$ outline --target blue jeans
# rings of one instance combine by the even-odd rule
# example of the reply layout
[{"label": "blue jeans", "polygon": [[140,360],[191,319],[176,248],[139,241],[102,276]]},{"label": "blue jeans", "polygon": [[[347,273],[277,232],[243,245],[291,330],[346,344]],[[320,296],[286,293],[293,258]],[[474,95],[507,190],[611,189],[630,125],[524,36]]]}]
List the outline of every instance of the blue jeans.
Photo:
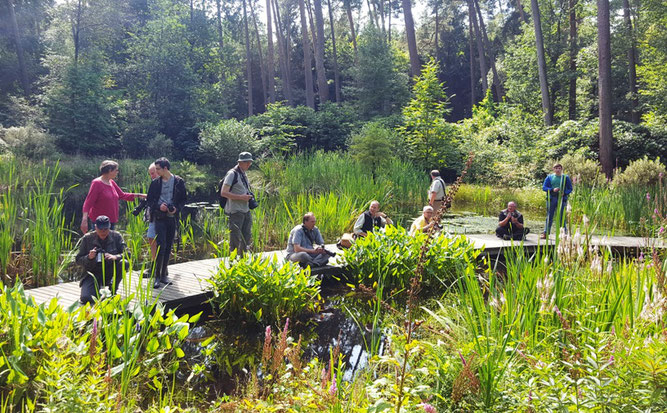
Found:
[{"label": "blue jeans", "polygon": [[[557,196],[547,196],[547,214],[544,232],[549,234],[557,211],[559,202],[561,199]],[[565,208],[567,204],[567,199],[562,199],[560,211],[560,214],[558,218],[560,223],[562,227],[566,228],[565,217]]]}]

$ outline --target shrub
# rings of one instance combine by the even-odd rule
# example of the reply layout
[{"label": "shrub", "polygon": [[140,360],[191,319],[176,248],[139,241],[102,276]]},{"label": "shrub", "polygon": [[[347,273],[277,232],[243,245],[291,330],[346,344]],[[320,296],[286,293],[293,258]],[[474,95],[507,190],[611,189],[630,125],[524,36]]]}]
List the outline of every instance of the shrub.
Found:
[{"label": "shrub", "polygon": [[618,120],[614,120],[613,124],[614,152],[619,166],[623,167],[628,166],[630,162],[641,159],[642,157],[655,158],[659,157],[665,159],[667,156],[667,134],[664,129],[656,128],[658,127],[649,128],[642,125],[636,125],[629,122]]},{"label": "shrub", "polygon": [[402,146],[398,144],[399,139],[393,131],[376,122],[369,122],[364,126],[360,132],[353,135],[350,140],[350,152],[355,159],[375,172],[381,165],[394,158],[396,149]]},{"label": "shrub", "polygon": [[[602,184],[606,181],[605,175],[601,173],[601,169],[599,163],[584,156],[582,152],[575,153],[566,155],[559,161],[563,166],[564,171],[570,176],[574,184],[581,184],[595,186]],[[545,171],[551,172],[554,162],[548,162],[545,166]]]},{"label": "shrub", "polygon": [[157,133],[153,138],[148,141],[147,148],[148,155],[155,158],[164,157],[171,158],[173,150],[173,141],[161,133]]},{"label": "shrub", "polygon": [[648,159],[648,157],[644,157],[644,158],[630,163],[627,168],[621,172],[616,174],[613,181],[615,185],[623,187],[640,186],[652,186],[659,182],[661,176],[663,176],[665,172],[665,167],[660,161],[660,157],[653,160]]},{"label": "shrub", "polygon": [[[409,235],[402,227],[387,226],[386,230],[371,233],[366,237],[357,239],[351,248],[344,251],[344,257],[350,271],[355,276],[357,283],[371,285],[378,283],[386,290],[407,288],[416,268],[420,253],[427,236],[421,232],[414,237]],[[426,255],[422,283],[427,288],[435,288],[451,285],[456,278],[460,265],[464,264],[466,256],[470,261],[479,254],[468,241],[465,237],[450,238],[441,235],[434,238]]]},{"label": "shrub", "polygon": [[257,322],[274,323],[305,310],[314,310],[319,297],[320,281],[310,274],[310,270],[301,268],[298,264],[290,262],[283,263],[275,257],[271,259],[257,255],[242,258],[228,267],[223,264],[215,275],[209,279],[213,289],[214,301],[222,313],[231,316]]},{"label": "shrub", "polygon": [[544,154],[546,158],[559,159],[569,153],[578,152],[582,153],[587,158],[596,160],[598,148],[598,127],[597,120],[582,120],[578,121],[572,120],[567,120],[556,128],[548,131],[542,141],[541,145],[545,150]]},{"label": "shrub", "polygon": [[31,159],[38,160],[52,158],[57,155],[57,149],[53,138],[46,132],[34,126],[28,126],[20,127],[12,127],[5,129],[0,128],[0,137],[6,144],[9,150],[16,155]]},{"label": "shrub", "polygon": [[202,128],[200,135],[200,145],[199,150],[202,156],[203,160],[222,169],[226,169],[232,167],[236,162],[239,153],[245,151],[254,152],[258,147],[258,141],[257,132],[255,128],[248,124],[234,119],[221,120],[218,124],[205,124]]}]

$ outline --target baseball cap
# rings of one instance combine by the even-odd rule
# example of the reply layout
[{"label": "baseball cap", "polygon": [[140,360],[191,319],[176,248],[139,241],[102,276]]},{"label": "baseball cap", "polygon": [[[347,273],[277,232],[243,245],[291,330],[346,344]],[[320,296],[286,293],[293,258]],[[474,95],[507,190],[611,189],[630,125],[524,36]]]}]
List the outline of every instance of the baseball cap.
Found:
[{"label": "baseball cap", "polygon": [[110,221],[108,216],[104,215],[101,215],[97,217],[95,221],[95,225],[96,229],[106,229],[110,228]]}]

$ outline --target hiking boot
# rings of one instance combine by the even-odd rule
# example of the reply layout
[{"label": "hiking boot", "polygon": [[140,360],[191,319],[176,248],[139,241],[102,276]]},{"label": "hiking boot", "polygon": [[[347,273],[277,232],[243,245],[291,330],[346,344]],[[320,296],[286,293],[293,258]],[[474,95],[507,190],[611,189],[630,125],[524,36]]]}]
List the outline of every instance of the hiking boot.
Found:
[{"label": "hiking boot", "polygon": [[510,240],[513,238],[508,234],[504,234],[503,236],[503,240]]}]

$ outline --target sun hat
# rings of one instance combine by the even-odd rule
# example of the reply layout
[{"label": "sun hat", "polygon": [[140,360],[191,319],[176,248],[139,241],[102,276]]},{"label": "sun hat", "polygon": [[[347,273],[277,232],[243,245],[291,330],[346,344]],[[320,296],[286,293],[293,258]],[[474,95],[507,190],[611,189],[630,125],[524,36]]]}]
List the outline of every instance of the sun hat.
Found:
[{"label": "sun hat", "polygon": [[239,155],[237,162],[243,162],[248,161],[252,162],[253,160],[252,154],[249,152],[241,152]]}]

